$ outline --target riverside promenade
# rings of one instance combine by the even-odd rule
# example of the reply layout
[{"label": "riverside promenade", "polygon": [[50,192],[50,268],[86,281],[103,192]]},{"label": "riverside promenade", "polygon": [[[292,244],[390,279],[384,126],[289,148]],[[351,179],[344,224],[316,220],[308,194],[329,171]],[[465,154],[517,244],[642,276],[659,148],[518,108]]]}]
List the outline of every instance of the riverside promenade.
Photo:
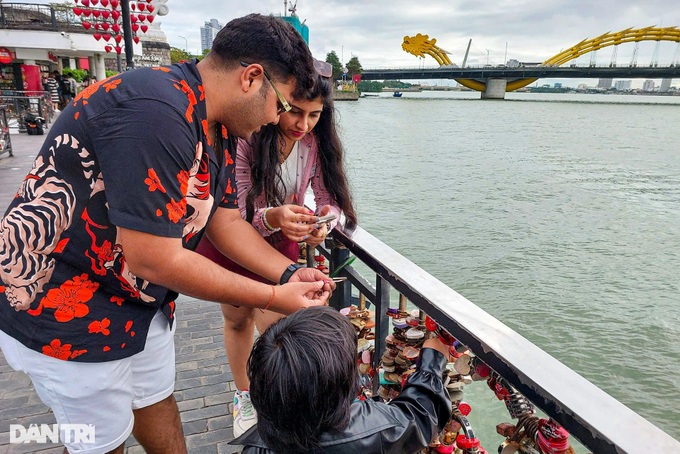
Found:
[{"label": "riverside promenade", "polygon": [[[235,388],[223,345],[222,315],[218,305],[180,295],[177,301],[177,326],[175,338],[176,358],[176,376],[175,395],[180,411],[189,454],[217,453],[223,454],[240,452],[240,447],[226,444],[233,438],[232,425],[232,401]],[[39,399],[27,375],[12,370],[0,351],[0,454],[21,453],[63,454],[63,446],[54,444],[10,444],[10,424],[20,424],[27,428],[30,424],[52,424],[56,422],[52,413]],[[11,135],[14,157],[10,157],[7,153],[0,155],[0,214],[4,213],[26,174],[31,169],[33,161],[46,136],[31,136],[14,131]],[[145,452],[131,435],[126,444],[126,453],[136,454]]]}]

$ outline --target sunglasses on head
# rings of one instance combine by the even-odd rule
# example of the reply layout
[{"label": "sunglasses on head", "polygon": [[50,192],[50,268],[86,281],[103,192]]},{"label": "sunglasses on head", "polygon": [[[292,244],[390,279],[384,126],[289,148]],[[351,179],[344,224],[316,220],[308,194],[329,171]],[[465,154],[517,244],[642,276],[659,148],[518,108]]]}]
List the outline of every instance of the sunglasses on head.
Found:
[{"label": "sunglasses on head", "polygon": [[[278,99],[278,105],[277,114],[279,115],[283,113],[288,112],[292,109],[290,105],[277,88],[271,79],[269,75],[266,70],[262,67],[263,72],[265,77],[273,88]],[[241,66],[246,67],[250,66],[252,64],[241,61]]]},{"label": "sunglasses on head", "polygon": [[330,78],[332,75],[332,66],[331,64],[327,62],[314,59],[314,66],[319,75],[323,77]]}]

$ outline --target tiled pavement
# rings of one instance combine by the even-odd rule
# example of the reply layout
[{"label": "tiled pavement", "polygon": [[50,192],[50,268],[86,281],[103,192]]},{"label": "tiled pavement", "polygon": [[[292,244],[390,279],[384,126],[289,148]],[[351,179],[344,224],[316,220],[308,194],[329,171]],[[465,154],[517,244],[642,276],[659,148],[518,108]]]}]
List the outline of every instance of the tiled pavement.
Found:
[{"label": "tiled pavement", "polygon": [[[218,305],[186,297],[180,297],[177,302],[177,316],[178,324],[175,337],[176,359],[176,377],[175,396],[178,402],[189,454],[218,453],[222,454],[240,452],[239,447],[226,444],[232,439],[232,420],[231,413],[234,385],[223,345],[222,318]],[[26,374],[11,370],[0,351],[0,454],[21,453],[62,454],[64,448],[53,444],[9,444],[9,424],[21,424],[26,427],[30,424],[54,424],[54,416],[38,397]],[[0,213],[3,214],[17,190],[21,181],[31,167],[34,158],[45,136],[31,136],[14,132],[11,136],[15,156],[0,155]],[[126,445],[128,454],[145,453],[131,436]]]}]

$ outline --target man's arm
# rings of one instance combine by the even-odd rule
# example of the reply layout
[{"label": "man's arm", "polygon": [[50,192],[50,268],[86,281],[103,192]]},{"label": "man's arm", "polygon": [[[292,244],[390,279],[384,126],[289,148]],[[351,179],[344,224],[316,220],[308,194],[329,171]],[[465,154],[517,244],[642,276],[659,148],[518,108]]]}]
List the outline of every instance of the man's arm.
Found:
[{"label": "man's arm", "polygon": [[[327,285],[323,281],[309,282],[292,282],[283,286],[272,286],[257,282],[224,269],[210,260],[192,251],[185,249],[180,238],[163,237],[128,229],[119,228],[119,236],[125,259],[131,272],[138,277],[178,292],[201,299],[244,306],[262,308],[269,304],[269,309],[286,315],[302,307],[324,304],[330,295]],[[281,267],[281,274],[290,262],[284,257]],[[272,267],[272,275],[279,272]]]},{"label": "man's arm", "polygon": [[[273,282],[278,282],[282,274],[291,263],[289,259],[277,251],[266,242],[253,226],[244,220],[237,209],[218,208],[207,226],[207,235],[214,246],[226,256],[240,265],[257,274]],[[320,274],[318,280],[323,280],[324,276]]]}]

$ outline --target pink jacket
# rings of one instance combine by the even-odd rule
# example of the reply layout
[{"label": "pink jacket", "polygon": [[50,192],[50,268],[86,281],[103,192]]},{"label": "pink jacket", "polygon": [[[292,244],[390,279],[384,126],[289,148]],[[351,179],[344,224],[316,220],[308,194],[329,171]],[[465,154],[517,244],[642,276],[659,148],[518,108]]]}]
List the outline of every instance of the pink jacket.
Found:
[{"label": "pink jacket", "polygon": [[[337,216],[336,220],[331,222],[331,229],[337,224],[341,211],[336,202],[327,190],[322,177],[317,143],[311,132],[301,140],[299,145],[300,159],[298,173],[300,177],[297,183],[297,201],[304,201],[306,191],[311,183],[317,210],[326,205],[331,205],[331,212]],[[236,175],[239,207],[242,217],[246,219],[246,197],[252,186],[251,179],[251,165],[253,150],[250,144],[243,140],[239,139],[237,148],[236,169]],[[264,194],[262,194],[254,201],[255,209],[252,224],[262,236],[266,237],[272,233],[264,225],[262,219],[262,213],[266,207]]]}]

